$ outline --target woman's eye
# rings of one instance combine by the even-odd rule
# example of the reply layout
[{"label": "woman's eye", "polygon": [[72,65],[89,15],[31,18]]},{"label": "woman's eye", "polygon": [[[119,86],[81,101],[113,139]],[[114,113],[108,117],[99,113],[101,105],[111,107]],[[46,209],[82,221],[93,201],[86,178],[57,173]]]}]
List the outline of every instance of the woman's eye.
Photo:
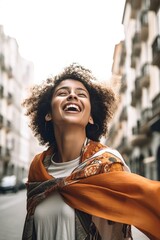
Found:
[{"label": "woman's eye", "polygon": [[67,92],[65,91],[61,92],[60,93],[59,91],[58,96],[63,96],[67,95]]},{"label": "woman's eye", "polygon": [[83,97],[87,97],[85,93],[79,93],[78,96]]}]

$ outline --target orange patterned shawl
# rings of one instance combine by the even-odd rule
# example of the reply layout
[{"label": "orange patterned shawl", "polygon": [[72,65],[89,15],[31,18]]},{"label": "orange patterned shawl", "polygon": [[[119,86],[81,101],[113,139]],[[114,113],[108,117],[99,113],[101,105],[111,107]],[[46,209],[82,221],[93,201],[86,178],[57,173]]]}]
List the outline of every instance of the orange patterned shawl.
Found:
[{"label": "orange patterned shawl", "polygon": [[[82,162],[78,168],[68,177],[62,180],[56,189],[63,197],[65,202],[72,207],[98,217],[117,222],[133,225],[136,227],[153,240],[160,240],[160,182],[151,180],[135,174],[119,170],[117,171],[116,167],[117,161],[120,163],[122,161],[120,160],[113,161],[115,160],[114,155],[108,153],[98,154],[101,149],[107,149],[107,147],[97,142],[90,141],[85,149],[81,160]],[[53,155],[53,149],[49,148],[48,150],[36,156],[31,164],[29,175],[29,183],[39,182],[43,182],[54,179],[53,177],[49,175],[43,164],[43,160],[47,157]],[[28,212],[32,211],[28,204]],[[97,153],[95,158],[93,155]]]}]

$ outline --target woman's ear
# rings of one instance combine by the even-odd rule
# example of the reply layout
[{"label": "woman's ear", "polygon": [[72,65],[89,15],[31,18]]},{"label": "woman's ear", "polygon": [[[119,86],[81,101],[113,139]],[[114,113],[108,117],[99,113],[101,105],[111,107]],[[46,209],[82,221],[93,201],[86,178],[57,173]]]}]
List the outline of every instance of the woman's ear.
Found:
[{"label": "woman's ear", "polygon": [[47,121],[51,121],[52,119],[52,117],[50,113],[48,113],[47,115],[46,113],[45,120]]},{"label": "woman's ear", "polygon": [[90,124],[94,124],[94,122],[92,116],[89,117],[89,122]]}]

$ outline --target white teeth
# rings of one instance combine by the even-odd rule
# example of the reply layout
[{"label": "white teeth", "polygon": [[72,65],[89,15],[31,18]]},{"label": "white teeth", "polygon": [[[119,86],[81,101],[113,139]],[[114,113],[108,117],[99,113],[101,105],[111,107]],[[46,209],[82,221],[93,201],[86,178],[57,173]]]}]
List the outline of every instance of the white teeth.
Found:
[{"label": "white teeth", "polygon": [[74,112],[74,109],[79,112],[80,112],[80,110],[79,106],[78,106],[74,104],[69,104],[65,106],[64,111],[72,110],[69,108],[74,108],[72,109]]}]

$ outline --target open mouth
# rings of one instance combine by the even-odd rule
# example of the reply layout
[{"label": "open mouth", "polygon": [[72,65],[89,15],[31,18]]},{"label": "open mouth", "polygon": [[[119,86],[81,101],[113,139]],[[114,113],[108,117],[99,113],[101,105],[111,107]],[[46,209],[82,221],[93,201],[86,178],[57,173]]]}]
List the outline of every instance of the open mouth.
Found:
[{"label": "open mouth", "polygon": [[79,106],[75,104],[69,104],[65,105],[65,106],[63,110],[65,111],[74,112],[80,112],[81,110]]}]

